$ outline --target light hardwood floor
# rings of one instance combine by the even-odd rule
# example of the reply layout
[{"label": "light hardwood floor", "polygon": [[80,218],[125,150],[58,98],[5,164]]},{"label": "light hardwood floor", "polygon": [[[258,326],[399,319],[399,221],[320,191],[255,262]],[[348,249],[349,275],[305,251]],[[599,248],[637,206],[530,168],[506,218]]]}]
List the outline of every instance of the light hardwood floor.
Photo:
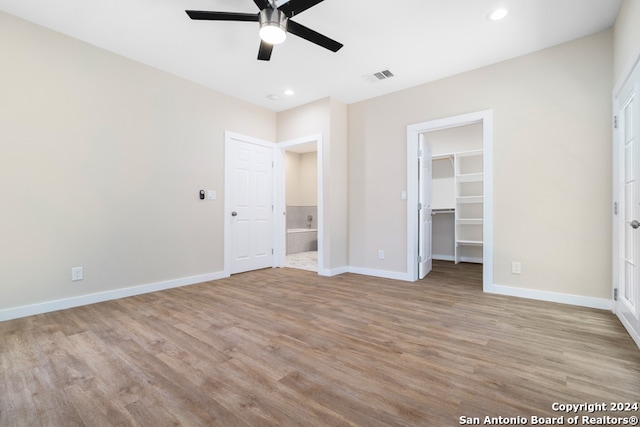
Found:
[{"label": "light hardwood floor", "polygon": [[[434,270],[424,281],[409,283],[349,274],[326,279],[306,270],[270,269],[236,275],[227,279],[0,323],[0,426],[100,426],[115,425],[172,426],[460,426],[460,417],[568,416],[551,410],[553,403],[635,402],[640,400],[640,351],[611,312],[481,293],[481,266],[436,262]],[[572,415],[596,415],[583,411]]]}]

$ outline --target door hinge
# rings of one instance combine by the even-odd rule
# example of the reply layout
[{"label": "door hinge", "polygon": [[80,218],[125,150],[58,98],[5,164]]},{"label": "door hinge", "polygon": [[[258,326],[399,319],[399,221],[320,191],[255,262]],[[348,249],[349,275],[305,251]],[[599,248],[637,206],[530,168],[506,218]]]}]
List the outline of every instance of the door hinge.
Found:
[{"label": "door hinge", "polygon": [[616,116],[614,116],[614,128],[617,129],[618,127],[618,117]]},{"label": "door hinge", "polygon": [[614,301],[617,301],[618,299],[618,288],[614,288],[614,296],[613,294]]},{"label": "door hinge", "polygon": [[420,263],[422,262],[422,256],[418,256],[417,258],[417,262]]},{"label": "door hinge", "polygon": [[274,253],[274,249],[272,247],[272,256]]},{"label": "door hinge", "polygon": [[422,150],[418,150],[417,156],[420,157],[422,157],[423,153],[423,152]]},{"label": "door hinge", "polygon": [[272,161],[272,168],[274,168],[274,161]]},{"label": "door hinge", "polygon": [[613,207],[613,214],[616,215],[618,214],[618,203],[616,202],[614,202]]},{"label": "door hinge", "polygon": [[418,203],[417,207],[419,211],[420,210],[424,207],[423,206],[422,203]]}]

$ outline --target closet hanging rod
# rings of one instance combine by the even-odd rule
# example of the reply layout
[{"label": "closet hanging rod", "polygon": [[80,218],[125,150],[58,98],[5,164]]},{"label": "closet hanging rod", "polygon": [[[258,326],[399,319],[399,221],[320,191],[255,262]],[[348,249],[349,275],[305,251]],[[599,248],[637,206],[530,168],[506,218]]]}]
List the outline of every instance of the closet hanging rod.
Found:
[{"label": "closet hanging rod", "polygon": [[455,213],[455,209],[453,208],[447,208],[443,209],[432,209],[432,215],[439,214],[448,213],[446,214],[451,214]]}]

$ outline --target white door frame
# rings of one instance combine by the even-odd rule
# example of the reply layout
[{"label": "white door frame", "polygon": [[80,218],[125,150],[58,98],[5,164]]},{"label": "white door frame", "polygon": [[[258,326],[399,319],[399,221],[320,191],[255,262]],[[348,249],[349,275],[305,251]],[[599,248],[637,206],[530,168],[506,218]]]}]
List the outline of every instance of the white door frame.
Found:
[{"label": "white door frame", "polygon": [[[620,281],[625,279],[622,275],[624,250],[625,241],[622,237],[623,231],[627,226],[625,222],[624,167],[624,142],[620,137],[620,129],[612,128],[612,190],[614,206],[614,215],[612,215],[612,275],[611,304],[612,310],[618,317],[636,344],[640,347],[640,334],[632,325],[628,324],[625,318],[617,311],[617,304],[614,298],[615,289],[619,287]],[[618,115],[620,106],[625,100],[619,99],[633,74],[640,65],[640,50],[632,61],[626,66],[612,92],[612,105],[614,117]],[[636,94],[640,94],[640,87],[636,87]],[[622,122],[621,118],[618,118],[618,123]]]},{"label": "white door frame", "polygon": [[[231,247],[232,243],[231,236],[232,213],[233,208],[228,202],[228,196],[231,191],[230,185],[232,181],[230,174],[232,173],[233,169],[230,164],[231,159],[229,155],[230,151],[229,147],[236,141],[270,148],[275,151],[276,144],[272,142],[240,134],[228,131],[225,131],[225,160],[224,173],[225,177],[224,190],[224,276],[231,276]],[[273,179],[273,185],[272,189],[274,196],[277,195],[276,186],[276,179]],[[274,248],[275,226],[272,231],[272,246]],[[275,267],[275,255],[273,258],[272,267]],[[274,221],[277,220],[274,214]]]},{"label": "white door frame", "polygon": [[275,229],[275,256],[274,260],[277,267],[284,267],[286,255],[286,197],[285,154],[286,150],[296,146],[315,142],[317,146],[317,225],[318,231],[317,235],[318,255],[318,274],[323,275],[329,275],[329,269],[325,269],[324,265],[325,253],[324,236],[327,230],[325,226],[324,219],[323,164],[323,142],[322,134],[318,133],[291,140],[278,143],[275,148],[275,187],[276,185],[274,204],[275,202],[275,215],[274,219]]},{"label": "white door frame", "polygon": [[483,123],[483,167],[484,171],[483,194],[483,288],[484,292],[491,292],[493,287],[493,169],[493,110],[486,110],[477,112],[419,123],[407,126],[407,273],[409,280],[414,281],[418,280],[418,158],[419,134],[477,123]]}]

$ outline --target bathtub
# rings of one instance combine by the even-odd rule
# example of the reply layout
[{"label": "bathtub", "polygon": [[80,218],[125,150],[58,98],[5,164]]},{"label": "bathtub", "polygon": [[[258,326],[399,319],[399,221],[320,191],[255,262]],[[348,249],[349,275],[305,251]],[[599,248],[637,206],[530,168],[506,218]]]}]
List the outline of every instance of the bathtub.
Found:
[{"label": "bathtub", "polygon": [[286,251],[287,255],[296,253],[313,251],[317,251],[317,229],[311,228],[292,228],[287,230],[287,249]]}]

